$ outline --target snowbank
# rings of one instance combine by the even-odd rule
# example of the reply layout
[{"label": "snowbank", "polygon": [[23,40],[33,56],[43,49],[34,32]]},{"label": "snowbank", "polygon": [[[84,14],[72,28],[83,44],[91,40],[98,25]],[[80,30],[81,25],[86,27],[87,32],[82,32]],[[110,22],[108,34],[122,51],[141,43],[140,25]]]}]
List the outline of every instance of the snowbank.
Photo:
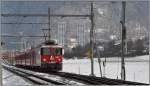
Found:
[{"label": "snowbank", "polygon": [[[149,56],[147,55],[143,56],[141,56],[130,58],[126,58],[125,60],[126,76],[126,80],[139,82],[148,83],[149,83]],[[70,72],[80,74],[90,75],[91,71],[91,68],[90,59],[70,59],[68,60],[64,60],[63,65],[63,71],[68,72]],[[105,68],[101,62],[101,64],[103,76],[105,76],[109,78],[115,78],[113,79],[119,78],[120,80],[121,76],[120,78],[121,66],[121,59],[120,59],[116,57],[117,58],[107,58],[106,61],[106,66]],[[100,73],[99,64],[97,59],[95,57],[94,62],[94,74],[97,76],[101,76]],[[103,61],[104,61],[104,58],[100,59]]]}]

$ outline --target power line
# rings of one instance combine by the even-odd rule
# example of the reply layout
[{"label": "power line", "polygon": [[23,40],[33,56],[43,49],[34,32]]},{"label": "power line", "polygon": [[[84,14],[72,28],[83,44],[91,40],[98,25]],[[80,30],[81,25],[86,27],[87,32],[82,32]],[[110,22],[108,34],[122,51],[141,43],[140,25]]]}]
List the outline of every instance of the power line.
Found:
[{"label": "power line", "polygon": [[0,23],[3,24],[49,24],[47,23]]},{"label": "power line", "polygon": [[[20,17],[18,16],[23,17],[40,17],[38,16],[43,17],[48,17],[48,15],[49,14],[1,14],[1,16],[6,17]],[[60,14],[62,15],[56,14],[50,14],[49,16],[56,17],[90,17],[90,15],[78,15],[64,14]]]},{"label": "power line", "polygon": [[23,36],[11,35],[1,35],[1,37],[49,37],[47,36],[32,36],[34,35],[30,36],[32,35],[28,36]]}]

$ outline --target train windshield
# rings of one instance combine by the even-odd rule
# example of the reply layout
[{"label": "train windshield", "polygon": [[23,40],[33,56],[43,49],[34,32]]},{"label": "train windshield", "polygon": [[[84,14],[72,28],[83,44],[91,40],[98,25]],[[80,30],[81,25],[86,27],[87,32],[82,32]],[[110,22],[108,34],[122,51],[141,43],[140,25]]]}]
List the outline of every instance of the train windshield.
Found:
[{"label": "train windshield", "polygon": [[51,55],[51,52],[49,48],[41,48],[41,55]]},{"label": "train windshield", "polygon": [[62,48],[41,48],[41,55],[62,55]]},{"label": "train windshield", "polygon": [[56,48],[55,51],[55,55],[62,55],[62,48]]}]

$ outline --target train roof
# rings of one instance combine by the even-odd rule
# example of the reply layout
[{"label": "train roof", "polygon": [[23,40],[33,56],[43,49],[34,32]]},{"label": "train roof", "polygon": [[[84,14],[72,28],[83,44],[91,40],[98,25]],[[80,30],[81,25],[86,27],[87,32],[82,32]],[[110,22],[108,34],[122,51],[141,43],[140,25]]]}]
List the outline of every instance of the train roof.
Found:
[{"label": "train roof", "polygon": [[56,42],[53,40],[47,40],[45,41],[41,44],[48,45],[56,45]]},{"label": "train roof", "polygon": [[41,48],[51,47],[54,48],[62,48],[64,46],[58,45],[42,45]]}]

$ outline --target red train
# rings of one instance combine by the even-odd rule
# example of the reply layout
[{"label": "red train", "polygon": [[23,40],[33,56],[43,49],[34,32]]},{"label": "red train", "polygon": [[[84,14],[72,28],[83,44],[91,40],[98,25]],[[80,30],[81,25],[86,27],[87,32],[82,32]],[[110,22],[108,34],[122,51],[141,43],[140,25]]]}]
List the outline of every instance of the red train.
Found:
[{"label": "red train", "polygon": [[36,47],[30,49],[24,52],[20,53],[16,55],[15,56],[15,66],[21,66],[32,67],[44,69],[54,71],[58,71],[62,70],[62,64],[64,56],[64,50],[62,46],[57,44],[56,45],[54,41],[47,41],[41,44]]}]

